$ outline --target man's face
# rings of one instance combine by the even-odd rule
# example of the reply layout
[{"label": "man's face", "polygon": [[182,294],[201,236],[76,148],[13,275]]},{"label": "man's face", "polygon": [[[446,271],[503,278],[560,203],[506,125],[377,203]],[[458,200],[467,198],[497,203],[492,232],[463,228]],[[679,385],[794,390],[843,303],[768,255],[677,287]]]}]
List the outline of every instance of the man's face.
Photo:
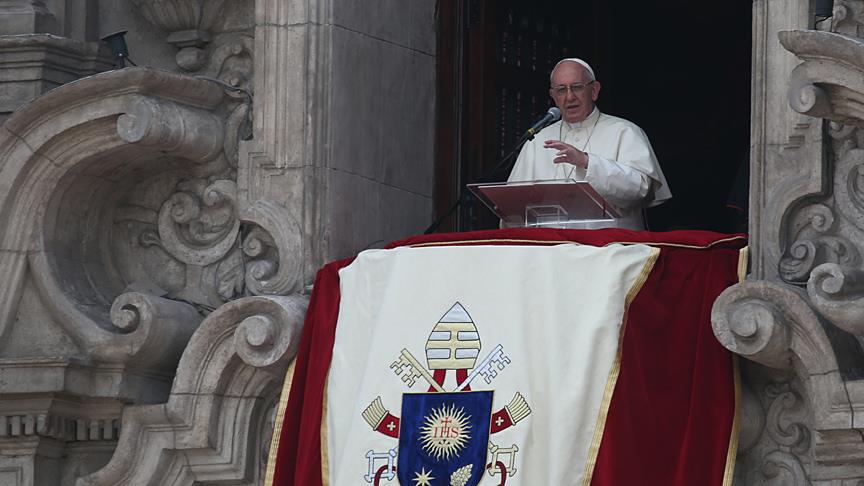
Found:
[{"label": "man's face", "polygon": [[552,86],[549,92],[556,105],[561,111],[563,119],[570,123],[582,122],[592,113],[601,88],[599,82],[591,80],[590,75],[582,65],[574,62],[563,62],[555,70],[552,77]]}]

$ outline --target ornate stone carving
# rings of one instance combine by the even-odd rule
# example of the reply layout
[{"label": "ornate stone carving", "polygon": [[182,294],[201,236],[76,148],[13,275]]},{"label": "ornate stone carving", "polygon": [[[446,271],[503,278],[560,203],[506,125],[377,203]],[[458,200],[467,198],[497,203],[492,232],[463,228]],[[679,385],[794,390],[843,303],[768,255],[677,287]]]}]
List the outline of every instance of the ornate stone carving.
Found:
[{"label": "ornate stone carving", "polygon": [[818,266],[814,269],[807,284],[808,294],[814,305],[822,315],[829,319],[833,324],[854,335],[864,335],[864,272],[858,268],[829,263]]},{"label": "ornate stone carving", "polygon": [[[239,32],[236,25],[226,29],[224,17],[237,13],[237,6],[224,0],[131,0],[147,21],[156,27],[169,33],[165,41],[179,49],[174,60],[182,70],[220,79],[235,87],[248,85],[251,80],[253,47],[254,40],[251,34],[252,25],[243,26],[247,32]],[[248,9],[253,8],[250,2]]]},{"label": "ornate stone carving", "polygon": [[[806,283],[809,296],[817,310],[835,325],[853,334],[862,334],[864,327],[860,322],[861,313],[855,309],[862,296],[860,285],[861,248],[853,243],[864,239],[864,149],[860,148],[864,134],[858,127],[864,123],[864,113],[859,104],[864,98],[864,83],[860,80],[864,69],[864,46],[859,39],[830,32],[802,31],[780,32],[782,44],[805,61],[792,72],[789,92],[791,98],[808,98],[812,103],[790,103],[793,109],[806,114],[833,120],[828,129],[834,161],[833,190],[821,198],[822,202],[812,204],[792,214],[788,222],[791,243],[780,264],[780,273],[787,282],[799,285]],[[864,9],[864,2],[848,0],[835,5],[834,29],[857,37]]]},{"label": "ornate stone carving", "polygon": [[759,396],[752,391],[750,387],[742,384],[739,414],[740,419],[739,440],[738,451],[739,455],[752,449],[757,443],[764,432],[766,420],[765,412],[759,400]]},{"label": "ornate stone carving", "polygon": [[810,486],[810,482],[805,471],[797,457],[792,454],[779,450],[768,453],[764,458],[759,473],[761,473],[761,480],[757,479],[752,479],[746,484],[758,484],[782,486]]},{"label": "ornate stone carving", "polygon": [[[4,161],[0,176],[20,183],[0,195],[6,229],[1,246],[9,250],[0,254],[0,271],[11,277],[0,291],[1,315],[13,318],[23,283],[25,260],[29,263],[36,288],[41,292],[48,308],[72,338],[95,359],[116,363],[146,362],[171,371],[171,352],[176,358],[201,316],[189,305],[140,292],[126,300],[120,298],[113,323],[110,314],[111,304],[134,280],[124,280],[102,250],[110,240],[109,224],[101,225],[112,213],[114,200],[142,175],[196,163],[180,156],[209,158],[211,150],[200,150],[202,134],[175,123],[153,128],[152,119],[143,124],[161,132],[170,143],[162,148],[127,141],[117,126],[135,127],[142,119],[141,110],[170,118],[190,116],[197,120],[213,120],[204,111],[217,109],[223,99],[222,89],[210,83],[176,75],[140,69],[130,69],[97,76],[57,89],[9,119],[0,138],[0,156]],[[128,319],[134,308],[140,319]],[[171,346],[158,346],[159,340],[167,340]],[[150,95],[157,92],[171,101]],[[130,115],[125,123],[118,120],[125,115]],[[147,134],[140,141],[151,140]]]},{"label": "ornate stone carving", "polygon": [[117,441],[119,430],[119,418],[106,418],[102,419],[65,417],[51,414],[40,413],[40,414],[6,415],[0,415],[0,438],[34,436],[45,437],[67,442],[102,441]]},{"label": "ornate stone carving", "polygon": [[202,110],[165,101],[145,98],[139,100],[125,113],[117,119],[117,131],[120,137],[127,142],[153,148],[194,161],[205,162],[213,159],[222,151],[221,141],[224,136],[223,121],[212,113]]},{"label": "ornate stone carving", "polygon": [[131,0],[148,21],[159,28],[169,32],[166,42],[176,46],[179,50],[176,59],[179,66],[186,70],[193,71],[199,69],[206,63],[202,49],[211,41],[211,32],[220,17],[225,0]]},{"label": "ornate stone carving", "polygon": [[784,280],[790,283],[805,284],[814,268],[820,264],[827,262],[854,265],[860,261],[858,249],[844,238],[830,234],[836,229],[835,216],[831,209],[823,204],[811,204],[794,213],[787,224],[793,241],[780,260],[780,273]]},{"label": "ornate stone carving", "polygon": [[834,0],[834,4],[833,15],[831,19],[831,31],[841,34],[854,37],[864,37],[864,7],[864,3],[860,0]]},{"label": "ornate stone carving", "polygon": [[168,403],[161,405],[128,407],[124,413],[118,449],[127,453],[114,455],[110,463],[95,473],[78,479],[76,486],[90,486],[206,483],[213,479],[240,481],[244,484],[259,483],[261,449],[250,444],[262,444],[263,437],[259,436],[288,367],[296,352],[307,301],[306,297],[297,295],[289,297],[249,297],[230,302],[208,316],[193,336],[181,360]]},{"label": "ornate stone carving", "polygon": [[805,411],[800,395],[787,382],[773,383],[766,386],[765,395],[772,400],[767,411],[766,424],[766,431],[771,439],[777,444],[797,454],[804,454],[810,447],[810,434],[808,429],[803,423]]},{"label": "ornate stone carving", "polygon": [[780,40],[784,47],[795,54],[805,62],[794,69],[790,76],[789,87],[789,98],[791,107],[800,113],[849,125],[864,126],[864,53],[864,45],[861,40],[831,32],[824,32],[808,30],[791,30],[778,33]]},{"label": "ornate stone carving", "polygon": [[819,318],[808,304],[802,292],[781,284],[764,281],[746,281],[725,290],[718,298],[712,311],[712,324],[715,336],[726,348],[751,360],[774,369],[794,371],[804,385],[804,392],[820,415],[817,425],[826,429],[848,425],[851,416],[849,397],[845,392],[834,350]]},{"label": "ornate stone carving", "polygon": [[284,295],[300,289],[302,239],[299,225],[291,214],[280,205],[266,200],[261,200],[243,211],[243,219],[256,225],[246,236],[243,243],[243,252],[253,260],[246,265],[245,282],[249,292],[256,295]]}]

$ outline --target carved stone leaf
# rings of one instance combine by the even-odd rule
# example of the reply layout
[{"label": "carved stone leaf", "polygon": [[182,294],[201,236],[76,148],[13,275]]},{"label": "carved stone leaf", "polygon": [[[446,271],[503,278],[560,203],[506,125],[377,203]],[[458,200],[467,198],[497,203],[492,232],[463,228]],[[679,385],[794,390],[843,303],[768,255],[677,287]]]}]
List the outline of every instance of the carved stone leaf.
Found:
[{"label": "carved stone leaf", "polygon": [[226,300],[231,300],[241,295],[244,290],[245,274],[244,261],[241,250],[237,249],[229,254],[226,258],[219,263],[216,270],[217,290],[220,296]]}]

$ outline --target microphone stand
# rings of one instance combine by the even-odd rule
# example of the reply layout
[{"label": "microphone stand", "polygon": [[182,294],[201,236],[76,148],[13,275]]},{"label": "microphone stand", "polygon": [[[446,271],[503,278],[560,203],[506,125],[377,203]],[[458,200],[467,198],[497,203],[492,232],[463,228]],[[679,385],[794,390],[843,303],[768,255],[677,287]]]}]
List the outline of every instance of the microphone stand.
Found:
[{"label": "microphone stand", "polygon": [[[501,159],[498,164],[491,169],[485,172],[478,178],[477,182],[481,183],[486,182],[491,182],[495,175],[499,172],[512,166],[511,160],[515,155],[527,141],[533,140],[535,132],[533,130],[529,130],[519,139],[511,151]],[[470,192],[463,186],[459,191],[459,196],[456,200],[444,214],[433,222],[424,232],[423,235],[434,233],[446,219],[462,205],[465,201],[470,200]]]}]

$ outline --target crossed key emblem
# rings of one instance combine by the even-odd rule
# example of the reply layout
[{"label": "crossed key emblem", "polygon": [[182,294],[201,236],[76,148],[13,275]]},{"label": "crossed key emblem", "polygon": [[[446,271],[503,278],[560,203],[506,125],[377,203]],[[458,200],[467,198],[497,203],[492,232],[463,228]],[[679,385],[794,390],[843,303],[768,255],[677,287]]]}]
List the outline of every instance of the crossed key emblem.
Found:
[{"label": "crossed key emblem", "polygon": [[[414,386],[417,380],[421,377],[438,392],[446,391],[434,379],[426,369],[408,350],[403,348],[398,358],[390,366],[396,375],[410,388]],[[491,384],[493,379],[512,361],[504,354],[502,345],[498,344],[472,371],[468,376],[454,391],[459,392],[469,385],[478,375],[482,375],[486,384]]]}]

